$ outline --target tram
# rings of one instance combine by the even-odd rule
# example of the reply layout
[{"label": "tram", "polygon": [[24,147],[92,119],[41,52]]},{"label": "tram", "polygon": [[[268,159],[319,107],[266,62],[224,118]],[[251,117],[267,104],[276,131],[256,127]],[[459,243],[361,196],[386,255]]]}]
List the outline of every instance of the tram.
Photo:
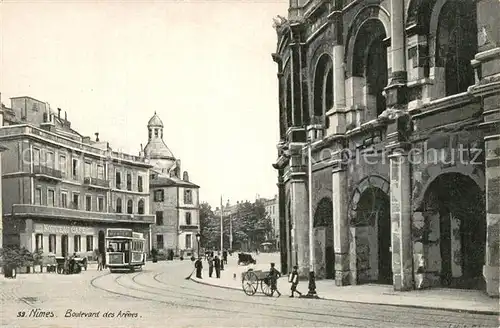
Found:
[{"label": "tram", "polygon": [[112,273],[121,270],[135,271],[137,269],[141,269],[145,262],[146,258],[146,254],[144,250],[145,244],[144,234],[135,232],[131,229],[108,228],[106,232],[106,236],[105,240],[106,244],[106,249],[105,256],[106,264]]}]

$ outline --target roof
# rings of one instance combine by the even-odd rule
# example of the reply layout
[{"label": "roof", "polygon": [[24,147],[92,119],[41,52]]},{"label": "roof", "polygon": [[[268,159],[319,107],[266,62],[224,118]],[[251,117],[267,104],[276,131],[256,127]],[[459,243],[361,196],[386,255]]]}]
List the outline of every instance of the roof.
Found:
[{"label": "roof", "polygon": [[199,186],[193,183],[179,179],[175,177],[164,177],[161,176],[155,179],[150,179],[150,185],[155,187],[166,186],[184,186],[194,188],[199,188]]},{"label": "roof", "polygon": [[170,159],[175,160],[175,158],[173,154],[170,149],[169,149],[161,138],[152,138],[147,144],[144,148],[144,152],[146,156],[152,159]]},{"label": "roof", "polygon": [[148,127],[162,127],[163,129],[163,123],[159,117],[155,112],[153,117],[150,119],[148,123]]}]

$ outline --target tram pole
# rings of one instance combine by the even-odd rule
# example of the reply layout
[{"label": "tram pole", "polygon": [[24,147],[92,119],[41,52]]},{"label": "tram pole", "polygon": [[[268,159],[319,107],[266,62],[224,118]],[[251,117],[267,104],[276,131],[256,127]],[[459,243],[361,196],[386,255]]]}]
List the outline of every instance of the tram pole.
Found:
[{"label": "tram pole", "polygon": [[220,223],[221,234],[220,239],[220,251],[223,252],[223,205],[222,196],[221,194],[220,204],[221,202],[221,206]]},{"label": "tram pole", "polygon": [[315,263],[314,241],[313,224],[312,197],[312,151],[311,147],[312,139],[310,135],[309,137],[307,149],[308,153],[308,198],[309,232],[309,278],[308,293],[300,297],[309,298],[319,298],[316,292],[315,275],[314,263]]}]

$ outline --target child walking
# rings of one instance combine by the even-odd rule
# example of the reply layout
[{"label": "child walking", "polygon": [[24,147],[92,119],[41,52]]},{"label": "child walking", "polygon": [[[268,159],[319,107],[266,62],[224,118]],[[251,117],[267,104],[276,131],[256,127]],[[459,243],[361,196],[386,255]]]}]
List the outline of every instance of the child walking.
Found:
[{"label": "child walking", "polygon": [[291,273],[289,282],[291,283],[291,296],[289,297],[293,298],[294,296],[294,292],[298,293],[301,297],[302,295],[303,294],[296,289],[299,281],[298,276],[298,266],[294,266],[293,269],[292,273]]}]

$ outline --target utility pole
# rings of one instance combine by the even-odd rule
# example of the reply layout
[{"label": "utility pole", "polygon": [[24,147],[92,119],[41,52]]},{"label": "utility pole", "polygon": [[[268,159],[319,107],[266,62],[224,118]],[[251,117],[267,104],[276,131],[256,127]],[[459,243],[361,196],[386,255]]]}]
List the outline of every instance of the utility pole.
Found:
[{"label": "utility pole", "polygon": [[222,253],[223,249],[223,207],[222,194],[221,197],[221,202],[220,200],[221,206],[220,223],[220,229],[221,234],[220,239],[220,250]]}]

